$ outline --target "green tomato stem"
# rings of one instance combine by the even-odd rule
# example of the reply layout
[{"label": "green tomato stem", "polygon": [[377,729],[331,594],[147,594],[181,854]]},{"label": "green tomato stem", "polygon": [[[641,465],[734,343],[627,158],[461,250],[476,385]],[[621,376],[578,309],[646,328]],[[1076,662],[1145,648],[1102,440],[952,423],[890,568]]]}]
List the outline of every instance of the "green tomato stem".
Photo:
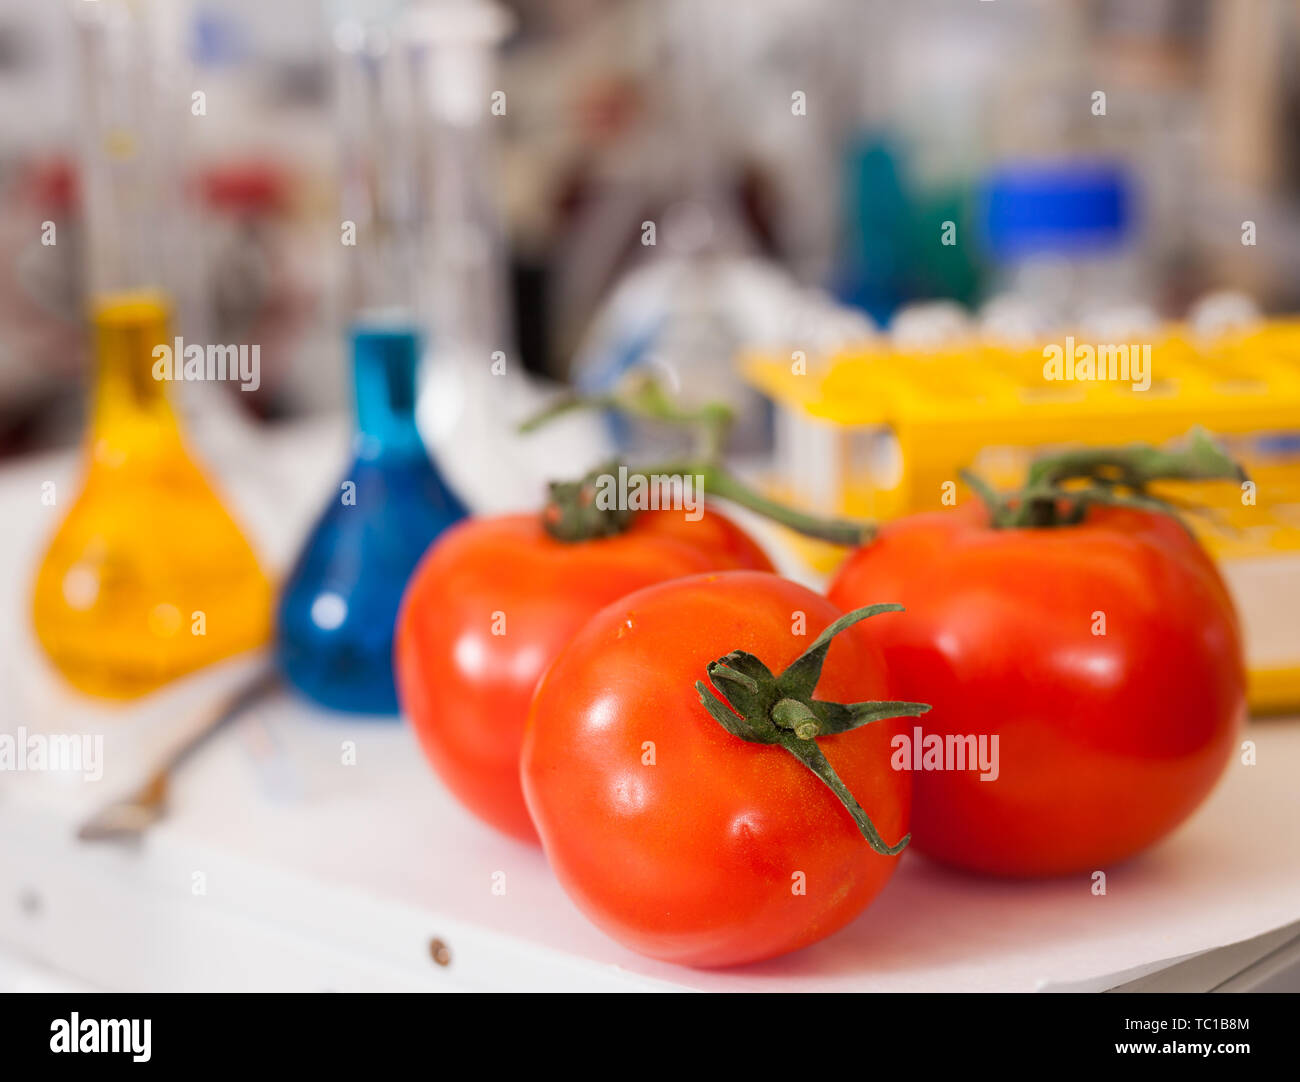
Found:
[{"label": "green tomato stem", "polygon": [[1164,449],[1140,442],[1120,447],[1082,448],[1040,456],[1030,465],[1023,488],[999,494],[975,474],[964,470],[961,476],[986,506],[993,528],[1051,528],[1074,525],[1083,521],[1089,508],[1094,505],[1121,506],[1167,514],[1182,522],[1179,505],[1149,493],[1148,486],[1158,481],[1219,480],[1246,481],[1246,473],[1200,426],[1192,429],[1183,448]]},{"label": "green tomato stem", "polygon": [[[637,469],[639,475],[700,476],[706,494],[730,501],[808,537],[839,545],[858,546],[874,537],[875,525],[853,520],[810,514],[760,494],[722,466],[723,451],[735,417],[729,407],[721,403],[711,403],[695,409],[678,406],[655,379],[638,375],[613,393],[598,395],[567,395],[523,422],[520,432],[533,432],[558,417],[579,410],[608,410],[686,431],[693,447],[688,459]],[[620,463],[614,463],[590,473],[578,481],[553,483],[542,519],[548,531],[559,540],[571,542],[613,535],[629,528],[636,513],[594,507],[596,481],[604,472],[617,472]]]},{"label": "green tomato stem", "polygon": [[695,685],[702,705],[717,722],[732,735],[749,742],[779,746],[798,760],[828,787],[852,817],[860,833],[877,853],[896,855],[909,843],[910,833],[892,845],[885,842],[868,815],[832,767],[816,742],[817,737],[847,732],[883,719],[918,716],[930,710],[929,704],[891,701],[866,701],[847,705],[812,698],[833,637],[860,621],[881,613],[903,611],[897,604],[878,604],[854,610],[833,623],[778,676],[773,675],[762,660],[744,651],[735,651],[705,666],[712,689],[700,680]]}]

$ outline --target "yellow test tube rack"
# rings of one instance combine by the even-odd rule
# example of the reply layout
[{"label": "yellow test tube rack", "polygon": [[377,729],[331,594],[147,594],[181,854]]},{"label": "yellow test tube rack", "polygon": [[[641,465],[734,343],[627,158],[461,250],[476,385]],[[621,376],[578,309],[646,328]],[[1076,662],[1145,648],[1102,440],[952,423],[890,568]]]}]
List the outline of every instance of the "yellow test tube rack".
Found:
[{"label": "yellow test tube rack", "polygon": [[[1063,445],[1107,445],[1137,440],[1161,443],[1202,424],[1245,466],[1255,487],[1246,493],[1224,482],[1169,485],[1169,495],[1207,506],[1213,514],[1190,523],[1218,560],[1244,619],[1252,707],[1261,713],[1300,709],[1300,319],[1274,320],[1204,341],[1179,324],[1128,348],[1150,347],[1149,387],[1140,388],[1130,379],[1047,379],[1045,348],[1065,341],[1014,346],[978,341],[950,344],[931,351],[901,350],[882,340],[846,349],[814,363],[801,354],[752,356],[741,362],[747,379],[773,402],[777,469],[771,488],[810,509],[880,520],[951,505],[974,496],[957,483],[960,469],[971,467],[998,487],[1014,486],[1035,453]],[[811,565],[829,572],[843,553],[814,543],[801,548]]]}]

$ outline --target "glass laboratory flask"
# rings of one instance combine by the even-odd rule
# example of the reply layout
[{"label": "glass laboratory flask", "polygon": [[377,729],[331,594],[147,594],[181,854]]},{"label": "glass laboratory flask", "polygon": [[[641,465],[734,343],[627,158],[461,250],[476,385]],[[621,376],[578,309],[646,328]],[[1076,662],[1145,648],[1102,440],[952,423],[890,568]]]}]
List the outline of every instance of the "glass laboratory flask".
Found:
[{"label": "glass laboratory flask", "polygon": [[447,485],[420,438],[415,423],[416,380],[422,341],[414,329],[359,326],[351,332],[356,418],[353,461],[311,533],[285,585],[278,612],[278,649],[281,667],[291,683],[310,699],[335,710],[369,714],[398,714],[392,666],[393,636],[401,597],[408,578],[428,546],[445,529],[467,515],[466,508]]},{"label": "glass laboratory flask", "polygon": [[154,346],[169,343],[167,305],[157,294],[144,292],[107,295],[92,307],[93,343],[96,366],[83,487],[57,530],[36,575],[33,619],[38,640],[59,671],[79,690],[112,699],[136,697],[194,669],[261,644],[270,636],[271,588],[249,544],[186,449],[177,416],[169,401],[166,381],[154,378]]}]

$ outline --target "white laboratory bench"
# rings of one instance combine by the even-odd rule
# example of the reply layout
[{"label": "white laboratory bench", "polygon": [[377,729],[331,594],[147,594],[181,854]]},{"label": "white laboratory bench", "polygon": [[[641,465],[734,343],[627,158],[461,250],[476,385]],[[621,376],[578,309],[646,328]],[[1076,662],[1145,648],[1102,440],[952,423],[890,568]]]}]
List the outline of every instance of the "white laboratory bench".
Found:
[{"label": "white laboratory bench", "polygon": [[[550,875],[541,851],[503,838],[465,813],[440,789],[404,724],[324,715],[283,693],[260,703],[220,732],[174,778],[169,816],[137,844],[77,842],[78,822],[145,768],[151,734],[251,668],[250,658],[224,665],[141,704],[111,710],[65,691],[43,665],[26,629],[29,574],[58,512],[40,506],[40,481],[70,482],[76,473],[71,455],[21,462],[0,473],[6,576],[0,584],[0,676],[8,689],[0,702],[0,731],[104,732],[107,764],[104,781],[84,785],[56,775],[0,773],[0,988],[94,988],[130,990],[1032,990],[1047,987],[1105,988],[1185,956],[1265,933],[1300,919],[1300,721],[1255,721],[1245,735],[1257,743],[1256,766],[1233,763],[1213,796],[1181,830],[1145,855],[1108,871],[1107,894],[1094,896],[1090,877],[1034,883],[1005,882],[956,874],[909,853],[881,897],[848,929],[799,953],[731,971],[695,971],[643,959],[603,936],[573,906]],[[326,426],[218,456],[218,472],[272,563],[281,567],[344,458],[337,430]],[[342,765],[343,741],[356,742],[356,765]],[[260,465],[240,471],[241,456]]]}]

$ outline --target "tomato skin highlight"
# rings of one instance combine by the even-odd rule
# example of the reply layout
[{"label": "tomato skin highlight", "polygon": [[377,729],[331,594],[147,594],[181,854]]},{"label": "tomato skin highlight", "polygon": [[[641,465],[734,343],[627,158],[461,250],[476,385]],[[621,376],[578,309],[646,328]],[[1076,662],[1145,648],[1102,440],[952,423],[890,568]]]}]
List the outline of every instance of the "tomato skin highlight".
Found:
[{"label": "tomato skin highlight", "polygon": [[[842,613],[822,596],[772,574],[733,571],[681,579],[642,590],[604,608],[575,636],[546,674],[534,698],[520,764],[525,795],[555,875],[577,905],[607,934],[641,954],[681,964],[713,968],[756,961],[799,949],[838,930],[859,914],[882,888],[900,859],[875,853],[829,789],[782,747],[747,742],[728,733],[701,705],[694,683],[706,679],[705,666],[735,649],[749,650],[778,674]],[[826,757],[890,844],[908,831],[910,776],[889,768],[890,739],[912,720],[900,718],[817,740]],[[882,658],[857,626],[832,641],[816,698],[849,702],[883,697]],[[798,612],[805,614],[804,634],[793,633]],[[796,892],[799,872],[807,893]],[[875,618],[900,621],[900,613]]]},{"label": "tomato skin highlight", "polygon": [[1203,801],[1225,769],[1245,717],[1245,674],[1237,615],[1213,561],[1179,524],[1157,513],[1094,507],[1081,525],[1048,529],[991,529],[977,504],[956,511],[917,515],[884,526],[873,544],[853,553],[833,581],[828,596],[844,608],[885,596],[906,606],[906,618],[865,625],[885,654],[890,698],[923,697],[934,709],[916,723],[926,735],[998,735],[1000,764],[997,780],[982,781],[978,771],[915,771],[912,845],[926,855],[963,869],[1008,876],[1044,876],[1093,872],[1134,855],[1170,833]]},{"label": "tomato skin highlight", "polygon": [[539,677],[576,631],[604,605],[648,584],[719,568],[772,567],[765,554],[737,525],[710,509],[697,521],[687,521],[681,511],[642,512],[626,532],[615,537],[572,543],[559,542],[545,532],[535,513],[471,519],[450,529],[429,549],[408,585],[398,620],[394,654],[399,699],[435,772],[464,806],[497,829],[524,841],[538,841],[520,790],[518,760],[528,708]]}]

